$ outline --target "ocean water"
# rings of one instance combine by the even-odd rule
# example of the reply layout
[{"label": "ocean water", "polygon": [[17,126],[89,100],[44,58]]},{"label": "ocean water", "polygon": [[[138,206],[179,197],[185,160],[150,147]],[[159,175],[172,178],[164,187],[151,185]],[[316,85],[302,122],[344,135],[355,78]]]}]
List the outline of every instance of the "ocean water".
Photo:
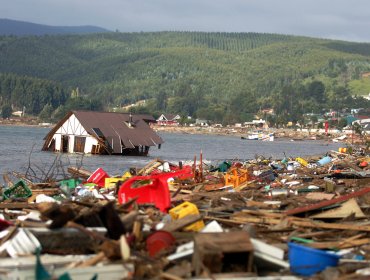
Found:
[{"label": "ocean water", "polygon": [[[210,161],[214,164],[227,160],[234,159],[245,160],[254,158],[258,155],[268,158],[280,159],[285,156],[292,157],[314,155],[323,155],[331,150],[338,150],[340,143],[330,143],[322,141],[298,141],[294,142],[278,139],[273,142],[264,142],[249,140],[243,140],[238,136],[224,136],[170,133],[159,133],[165,142],[160,149],[152,146],[147,157],[134,157],[112,156],[64,154],[41,151],[43,139],[51,128],[35,127],[5,126],[0,126],[0,169],[1,175],[5,173],[15,171],[29,174],[36,181],[55,176],[63,176],[68,166],[79,166],[92,171],[101,167],[109,174],[113,176],[122,174],[130,167],[140,168],[152,160],[158,158],[175,163],[192,160],[196,157],[198,161],[202,151],[203,160]],[[0,176],[0,183],[4,182]]]}]

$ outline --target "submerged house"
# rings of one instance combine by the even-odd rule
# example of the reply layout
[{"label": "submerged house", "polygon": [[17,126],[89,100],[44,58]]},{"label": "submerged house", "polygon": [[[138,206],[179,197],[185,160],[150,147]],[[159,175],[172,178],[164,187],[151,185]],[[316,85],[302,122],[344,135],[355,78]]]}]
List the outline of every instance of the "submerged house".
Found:
[{"label": "submerged house", "polygon": [[149,124],[156,121],[152,116],[143,114],[133,115],[126,113],[96,112],[90,111],[70,111],[64,118],[60,120],[50,132],[46,135],[44,144],[42,150],[47,151],[74,153],[122,155],[147,155],[149,151],[150,146],[160,146],[164,141],[152,129]]}]

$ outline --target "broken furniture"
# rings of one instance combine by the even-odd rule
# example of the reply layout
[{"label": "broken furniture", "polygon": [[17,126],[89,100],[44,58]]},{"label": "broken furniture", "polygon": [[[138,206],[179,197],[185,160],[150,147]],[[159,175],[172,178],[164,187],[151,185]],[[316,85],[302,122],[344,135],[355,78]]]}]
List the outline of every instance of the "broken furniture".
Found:
[{"label": "broken furniture", "polygon": [[194,238],[194,252],[192,260],[193,267],[195,271],[195,276],[200,276],[205,268],[209,270],[209,273],[242,272],[252,272],[253,254],[253,247],[248,233],[243,231],[236,231],[234,232],[210,233],[199,233]]}]

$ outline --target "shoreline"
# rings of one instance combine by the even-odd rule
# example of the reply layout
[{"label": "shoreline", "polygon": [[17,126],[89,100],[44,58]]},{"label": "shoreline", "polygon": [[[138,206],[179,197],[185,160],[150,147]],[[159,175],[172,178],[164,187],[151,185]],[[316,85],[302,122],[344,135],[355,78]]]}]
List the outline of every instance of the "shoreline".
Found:
[{"label": "shoreline", "polygon": [[[324,132],[315,130],[307,131],[307,129],[303,130],[287,128],[272,128],[264,131],[274,133],[275,139],[281,139],[293,141],[312,141],[319,140],[332,141],[336,138],[343,135],[347,135],[347,139],[340,140],[343,144],[362,144],[362,142],[358,135],[355,135],[352,143],[352,137],[344,132],[330,132],[326,136]],[[254,129],[242,127],[201,127],[179,126],[164,126],[152,125],[151,128],[156,132],[160,132],[184,134],[193,134],[223,136],[245,137],[245,136]],[[55,124],[37,123],[34,119],[27,121],[27,122],[15,119],[9,120],[0,120],[0,126],[32,127],[49,128],[51,129]]]},{"label": "shoreline", "polygon": [[[159,126],[152,126],[153,130],[157,132],[175,133],[184,134],[190,134],[215,135],[226,136],[245,137],[253,129],[243,128],[235,128],[225,127],[221,128],[209,127],[201,127]],[[266,130],[266,132],[273,132],[276,139],[281,139],[295,141],[304,141],[327,140],[331,141],[341,135],[345,135],[345,132],[337,133],[333,134],[329,133],[326,135],[320,131],[305,131],[283,128],[285,129],[274,129]],[[347,143],[348,142],[344,140],[340,142]]]}]

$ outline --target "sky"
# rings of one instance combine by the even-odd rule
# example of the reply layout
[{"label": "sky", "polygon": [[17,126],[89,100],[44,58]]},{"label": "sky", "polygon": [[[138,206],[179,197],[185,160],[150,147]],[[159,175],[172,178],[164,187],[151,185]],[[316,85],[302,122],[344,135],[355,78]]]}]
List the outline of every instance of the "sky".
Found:
[{"label": "sky", "polygon": [[360,42],[370,42],[370,0],[364,0],[208,0],[0,0],[0,18],[5,18],[57,26],[93,25],[120,32],[175,31],[237,32],[251,32],[296,35]]}]

